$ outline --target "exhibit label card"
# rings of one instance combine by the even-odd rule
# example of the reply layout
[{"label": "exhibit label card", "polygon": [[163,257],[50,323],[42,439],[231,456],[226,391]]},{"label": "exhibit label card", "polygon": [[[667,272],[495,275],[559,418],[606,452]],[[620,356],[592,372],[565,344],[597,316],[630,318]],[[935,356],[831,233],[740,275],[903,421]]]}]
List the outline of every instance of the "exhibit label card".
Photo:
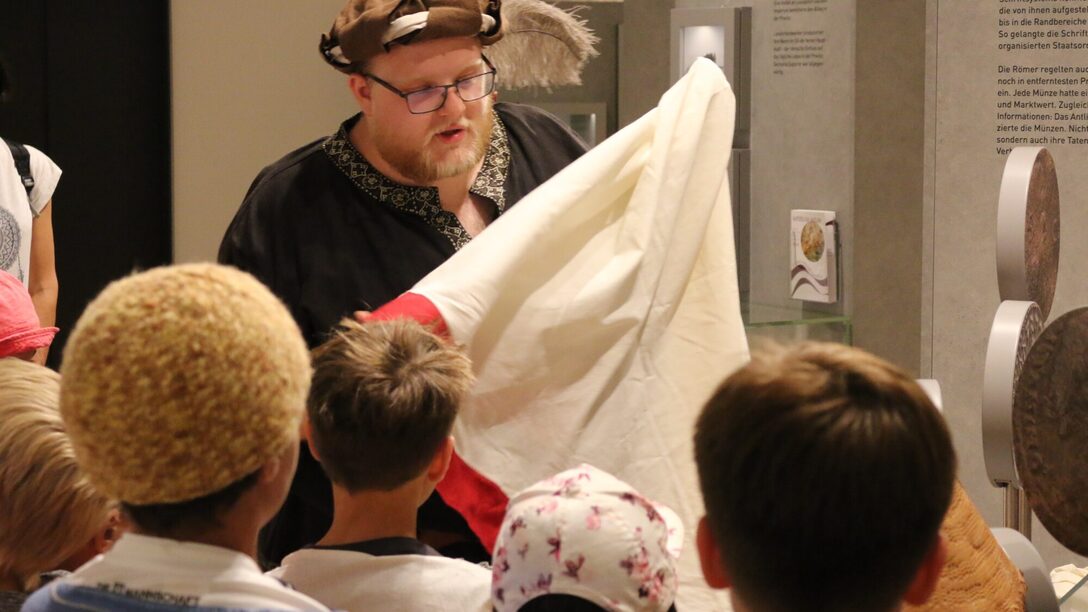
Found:
[{"label": "exhibit label card", "polygon": [[824,303],[834,303],[838,301],[837,282],[837,235],[836,212],[830,211],[793,209],[791,213],[791,243],[790,294],[792,299]]}]

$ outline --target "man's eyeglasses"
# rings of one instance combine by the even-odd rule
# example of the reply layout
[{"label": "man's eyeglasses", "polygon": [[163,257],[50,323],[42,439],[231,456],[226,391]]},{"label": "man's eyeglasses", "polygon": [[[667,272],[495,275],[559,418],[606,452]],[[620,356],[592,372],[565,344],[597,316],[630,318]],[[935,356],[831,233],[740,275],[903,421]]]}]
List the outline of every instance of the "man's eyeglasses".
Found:
[{"label": "man's eyeglasses", "polygon": [[372,74],[368,73],[362,74],[367,78],[371,79],[401,97],[406,101],[409,111],[414,114],[424,114],[436,111],[444,106],[450,88],[454,88],[462,101],[467,102],[478,100],[485,97],[494,91],[496,70],[486,57],[481,56],[489,71],[460,79],[451,84],[432,86],[408,92],[403,92],[387,82]]}]

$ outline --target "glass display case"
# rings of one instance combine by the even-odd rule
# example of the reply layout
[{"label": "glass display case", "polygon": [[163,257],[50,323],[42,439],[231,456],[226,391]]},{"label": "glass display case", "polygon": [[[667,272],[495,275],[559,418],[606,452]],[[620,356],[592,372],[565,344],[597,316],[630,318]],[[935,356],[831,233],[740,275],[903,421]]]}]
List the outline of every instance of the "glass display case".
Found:
[{"label": "glass display case", "polygon": [[758,303],[742,302],[742,316],[750,344],[754,346],[763,341],[786,344],[804,341],[816,341],[835,342],[850,345],[853,340],[853,331],[852,322],[849,316],[839,314],[806,310],[799,304],[793,307]]}]

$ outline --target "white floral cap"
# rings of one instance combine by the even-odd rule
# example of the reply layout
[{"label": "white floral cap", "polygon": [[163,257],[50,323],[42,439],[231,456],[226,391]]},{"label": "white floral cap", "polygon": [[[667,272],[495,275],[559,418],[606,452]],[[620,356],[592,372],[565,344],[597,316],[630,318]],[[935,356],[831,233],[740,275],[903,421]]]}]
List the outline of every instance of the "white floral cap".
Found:
[{"label": "white floral cap", "polygon": [[629,485],[587,463],[530,486],[511,498],[495,547],[493,558],[492,604],[498,612],[515,611],[534,598],[551,593],[576,596],[613,611],[666,611],[673,604],[678,584],[675,563],[682,546],[684,531],[678,515],[670,509],[647,499]]}]

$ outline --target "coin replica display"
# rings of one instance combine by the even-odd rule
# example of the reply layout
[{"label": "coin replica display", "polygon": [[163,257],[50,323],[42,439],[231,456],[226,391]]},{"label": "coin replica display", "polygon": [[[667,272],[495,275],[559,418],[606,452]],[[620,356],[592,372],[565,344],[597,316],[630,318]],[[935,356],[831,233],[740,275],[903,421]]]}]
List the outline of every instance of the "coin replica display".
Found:
[{"label": "coin replica display", "polygon": [[1005,166],[999,197],[997,237],[997,263],[1000,296],[1002,300],[1034,301],[1039,305],[1044,321],[1049,315],[1056,287],[1060,247],[1060,214],[1058,182],[1053,158],[1044,147],[1016,147],[1009,155]]},{"label": "coin replica display", "polygon": [[1014,392],[1024,363],[1031,347],[1042,331],[1044,322],[1041,309],[1034,302],[1018,301],[1005,301],[999,306],[992,325],[987,348],[984,371],[982,415],[983,451],[988,476],[995,486],[1020,486],[1014,463],[1012,417]]},{"label": "coin replica display", "polygon": [[1013,413],[1013,434],[1016,465],[1021,483],[1031,507],[1050,533],[1067,548],[1080,555],[1088,554],[1088,488],[1083,475],[1088,471],[1088,455],[1083,451],[1088,435],[1088,308],[1078,308],[1058,318],[1043,331],[1029,352],[1016,389]]},{"label": "coin replica display", "polygon": [[815,222],[810,221],[804,225],[801,236],[801,249],[807,259],[814,262],[819,261],[823,255],[825,245],[824,232],[822,227]]}]

